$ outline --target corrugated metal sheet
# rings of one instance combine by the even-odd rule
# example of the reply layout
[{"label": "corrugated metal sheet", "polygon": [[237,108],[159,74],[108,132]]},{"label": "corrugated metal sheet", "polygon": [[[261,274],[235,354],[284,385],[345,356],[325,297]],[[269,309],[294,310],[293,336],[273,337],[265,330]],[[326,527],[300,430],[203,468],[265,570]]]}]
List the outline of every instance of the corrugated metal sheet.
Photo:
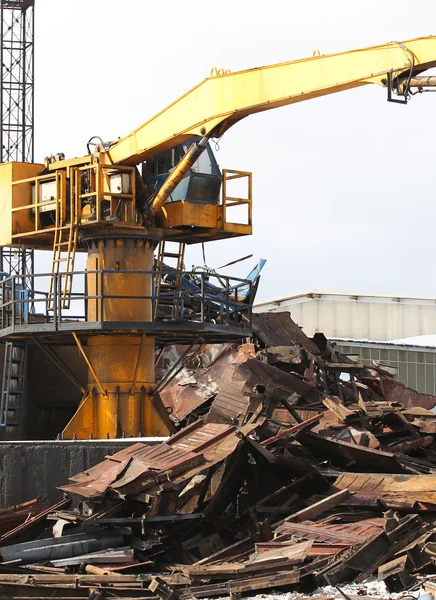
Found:
[{"label": "corrugated metal sheet", "polygon": [[[240,434],[246,435],[260,424],[250,424],[238,429],[232,425],[197,421],[171,437],[168,441],[153,447],[138,443],[113,455],[94,467],[71,478],[75,482],[60,489],[90,498],[97,497],[109,488],[115,489],[123,495],[133,494],[146,489],[153,489],[157,486],[161,486],[171,478],[172,483],[190,478],[197,472],[222,460],[234,450],[241,440]],[[105,485],[103,491],[101,483],[102,479]]]},{"label": "corrugated metal sheet", "polygon": [[[171,418],[176,421],[182,420],[191,412],[219,392],[223,384],[229,379],[229,367],[234,364],[240,364],[255,356],[254,344],[244,344],[240,346],[232,344],[214,344],[207,345],[197,358],[197,369],[192,364],[186,367],[161,391],[160,396],[164,405],[172,409]],[[169,364],[167,370],[179,355],[180,357],[187,348],[183,346],[171,346],[168,351],[175,355]],[[163,359],[165,364],[165,355]]]},{"label": "corrugated metal sheet", "polygon": [[381,518],[368,519],[354,523],[346,523],[330,525],[319,525],[310,523],[299,523],[285,522],[276,529],[277,534],[293,535],[300,538],[311,539],[320,542],[324,542],[336,545],[338,544],[351,546],[357,543],[365,542],[369,538],[383,530],[385,520]]},{"label": "corrugated metal sheet", "polygon": [[368,474],[342,473],[333,484],[340,489],[347,488],[352,492],[358,492],[359,497],[375,498],[390,501],[403,502],[408,505],[418,502],[436,504],[436,476],[432,475],[408,475],[382,474],[372,473]]},{"label": "corrugated metal sheet", "polygon": [[228,379],[222,384],[219,392],[213,402],[210,412],[210,417],[214,420],[222,420],[242,424],[249,410],[252,401],[248,393],[249,391],[254,392],[248,389],[247,382],[251,374],[247,371],[236,366],[230,369]]},{"label": "corrugated metal sheet", "polygon": [[308,338],[302,330],[291,318],[290,312],[267,313],[254,313],[252,316],[252,325],[253,331],[262,342],[267,346],[284,346],[296,344],[304,348],[313,354],[319,355],[320,351],[314,342]]}]

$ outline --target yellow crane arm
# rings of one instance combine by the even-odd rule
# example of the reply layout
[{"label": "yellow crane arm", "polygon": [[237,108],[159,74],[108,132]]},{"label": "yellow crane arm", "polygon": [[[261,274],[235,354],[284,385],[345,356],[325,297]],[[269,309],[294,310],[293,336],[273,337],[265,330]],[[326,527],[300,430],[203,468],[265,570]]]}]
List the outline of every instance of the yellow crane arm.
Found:
[{"label": "yellow crane arm", "polygon": [[388,76],[394,80],[401,76],[407,77],[418,74],[427,69],[436,66],[436,36],[430,36],[328,55],[323,55],[231,73],[224,73],[206,79],[127,136],[118,141],[109,151],[109,158],[113,164],[135,165],[151,156],[182,143],[193,136],[220,136],[236,122],[251,114],[372,83],[386,86]]}]

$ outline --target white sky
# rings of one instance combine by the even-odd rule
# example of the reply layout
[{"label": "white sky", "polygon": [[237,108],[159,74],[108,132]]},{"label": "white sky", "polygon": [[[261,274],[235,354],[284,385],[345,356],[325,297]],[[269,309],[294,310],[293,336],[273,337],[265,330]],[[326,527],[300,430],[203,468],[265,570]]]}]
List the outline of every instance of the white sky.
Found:
[{"label": "white sky", "polygon": [[[249,253],[268,259],[257,299],[296,293],[310,288],[436,296],[435,237],[436,210],[434,177],[436,93],[415,96],[407,107],[387,103],[385,89],[369,86],[249,117],[224,134],[217,157],[221,167],[253,171],[254,201],[254,236],[206,244],[207,263],[214,268]],[[109,141],[125,135],[207,76],[213,66],[236,70],[310,56],[316,47],[323,54],[436,33],[436,1],[426,0],[308,0],[158,1],[143,0],[36,0],[35,162],[50,154],[63,151],[67,157],[85,155],[87,139],[96,134]],[[225,273],[244,276],[253,265],[248,261]],[[200,250],[188,255],[188,265],[202,263]]]}]

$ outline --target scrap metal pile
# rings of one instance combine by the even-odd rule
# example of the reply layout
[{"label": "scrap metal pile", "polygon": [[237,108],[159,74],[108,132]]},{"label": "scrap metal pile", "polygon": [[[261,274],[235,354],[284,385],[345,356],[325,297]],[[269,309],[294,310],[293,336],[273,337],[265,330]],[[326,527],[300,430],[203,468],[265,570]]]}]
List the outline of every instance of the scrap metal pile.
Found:
[{"label": "scrap metal pile", "polygon": [[[72,478],[62,489],[68,496],[53,507],[42,506],[25,520],[22,515],[36,505],[0,511],[0,592],[2,598],[163,598],[186,599],[246,595],[254,591],[291,590],[308,594],[319,586],[363,581],[372,575],[384,580],[389,591],[412,589],[421,575],[433,573],[436,550],[436,415],[430,410],[436,406],[436,397],[416,393],[393,380],[391,368],[378,363],[369,368],[338,352],[321,333],[308,339],[287,313],[253,315],[255,338],[252,344],[200,346],[196,348],[167,347],[160,360],[161,379],[160,398],[169,411],[176,432],[165,442],[154,445],[136,443]],[[9,517],[14,528],[6,528]]]}]

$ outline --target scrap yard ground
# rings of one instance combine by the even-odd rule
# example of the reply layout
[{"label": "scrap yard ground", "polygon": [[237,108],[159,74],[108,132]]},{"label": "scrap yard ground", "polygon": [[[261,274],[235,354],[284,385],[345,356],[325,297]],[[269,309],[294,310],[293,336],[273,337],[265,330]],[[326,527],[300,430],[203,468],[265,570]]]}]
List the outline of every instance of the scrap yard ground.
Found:
[{"label": "scrap yard ground", "polygon": [[186,347],[170,346],[161,360],[161,373],[170,373],[160,395],[171,416],[174,433],[165,441],[152,447],[138,441],[74,477],[59,488],[65,494],[52,506],[40,498],[0,511],[0,590],[3,598],[154,598],[182,600],[267,593],[287,600],[312,595],[321,599],[349,596],[399,597],[408,590],[436,589],[430,580],[436,558],[436,443],[436,397],[415,392],[394,381],[390,368],[378,363],[368,368],[339,353],[321,333],[308,339],[287,312],[258,314],[253,317],[253,343],[198,345],[179,363]]}]

